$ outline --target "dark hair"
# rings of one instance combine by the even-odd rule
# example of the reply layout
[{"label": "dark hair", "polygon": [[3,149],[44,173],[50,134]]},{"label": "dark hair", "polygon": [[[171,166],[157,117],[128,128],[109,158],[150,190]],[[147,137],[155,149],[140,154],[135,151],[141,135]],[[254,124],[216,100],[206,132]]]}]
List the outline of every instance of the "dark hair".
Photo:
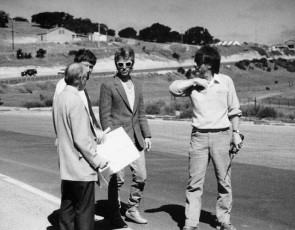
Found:
[{"label": "dark hair", "polygon": [[88,71],[86,67],[83,65],[79,63],[72,63],[67,66],[65,70],[65,78],[64,78],[67,85],[76,86],[80,85],[79,84],[79,79],[80,77],[86,75]]},{"label": "dark hair", "polygon": [[221,57],[217,48],[213,47],[212,47],[209,45],[205,45],[198,50],[196,51],[194,59],[195,63],[199,66],[202,64],[206,64],[211,65],[211,70],[212,74],[217,74],[219,73]]},{"label": "dark hair", "polygon": [[118,49],[115,53],[114,58],[115,64],[117,67],[117,61],[121,58],[125,59],[130,58],[132,62],[132,66],[134,64],[135,60],[135,54],[132,48],[128,47],[122,47]]},{"label": "dark hair", "polygon": [[90,50],[86,49],[79,49],[76,54],[74,60],[74,62],[79,62],[77,63],[84,62],[88,62],[94,66],[96,63],[97,58],[96,57]]}]

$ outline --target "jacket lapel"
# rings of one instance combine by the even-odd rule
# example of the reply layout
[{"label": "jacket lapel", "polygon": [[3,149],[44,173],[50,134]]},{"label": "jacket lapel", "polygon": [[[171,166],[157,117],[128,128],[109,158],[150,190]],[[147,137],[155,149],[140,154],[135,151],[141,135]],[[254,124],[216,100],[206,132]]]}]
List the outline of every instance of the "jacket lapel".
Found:
[{"label": "jacket lapel", "polygon": [[117,77],[115,77],[114,80],[114,84],[116,87],[116,89],[123,100],[127,106],[130,111],[132,111],[127,97],[126,93],[122,84],[119,78]]},{"label": "jacket lapel", "polygon": [[135,82],[134,79],[131,77],[134,87],[134,93],[135,97],[133,109],[133,113],[135,113],[137,108],[138,108],[139,98],[139,86],[136,80]]}]

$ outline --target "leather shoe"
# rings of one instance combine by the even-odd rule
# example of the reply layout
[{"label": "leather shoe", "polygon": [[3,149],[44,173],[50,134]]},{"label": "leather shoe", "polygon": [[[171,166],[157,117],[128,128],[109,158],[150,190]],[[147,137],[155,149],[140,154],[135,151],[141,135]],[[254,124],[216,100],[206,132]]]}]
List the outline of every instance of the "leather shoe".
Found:
[{"label": "leather shoe", "polygon": [[134,222],[138,223],[139,224],[147,224],[147,220],[141,216],[138,210],[127,210],[125,214],[126,218],[126,219],[131,220]]},{"label": "leather shoe", "polygon": [[198,227],[186,226],[185,227],[184,226],[182,230],[198,230],[199,228]]},{"label": "leather shoe", "polygon": [[235,226],[231,224],[222,223],[221,226],[220,230],[237,230]]},{"label": "leather shoe", "polygon": [[128,228],[128,226],[121,217],[114,217],[116,218],[111,218],[110,221],[110,223],[113,227],[118,228]]}]

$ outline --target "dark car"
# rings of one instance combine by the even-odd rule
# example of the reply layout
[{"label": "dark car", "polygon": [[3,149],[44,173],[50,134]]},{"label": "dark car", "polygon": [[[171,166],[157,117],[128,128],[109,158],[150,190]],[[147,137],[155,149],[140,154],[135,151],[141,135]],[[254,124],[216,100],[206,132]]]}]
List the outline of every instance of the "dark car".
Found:
[{"label": "dark car", "polygon": [[21,71],[21,76],[28,76],[26,75],[32,76],[37,74],[37,70],[35,69],[28,69],[26,70],[22,72]]}]

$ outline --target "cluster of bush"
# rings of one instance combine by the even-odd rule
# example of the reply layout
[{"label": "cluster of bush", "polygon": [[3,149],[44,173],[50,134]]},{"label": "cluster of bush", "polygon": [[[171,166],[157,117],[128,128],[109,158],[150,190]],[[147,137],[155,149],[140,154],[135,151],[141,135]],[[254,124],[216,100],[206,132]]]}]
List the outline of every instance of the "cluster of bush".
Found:
[{"label": "cluster of bush", "polygon": [[276,65],[286,69],[287,71],[291,72],[295,72],[295,61],[293,60],[288,60],[281,58],[277,58],[279,59],[275,60],[275,63]]},{"label": "cluster of bush", "polygon": [[23,102],[23,106],[29,109],[31,108],[46,107],[51,107],[53,103],[53,99],[43,95],[44,94],[40,94],[39,97],[40,100],[38,101],[28,101],[24,103]]},{"label": "cluster of bush", "polygon": [[253,69],[253,66],[264,70],[271,71],[270,66],[269,68],[268,62],[266,58],[263,58],[259,59],[254,59],[250,61],[250,60],[245,59],[235,63],[235,66],[242,70]]},{"label": "cluster of bush", "polygon": [[192,78],[193,70],[189,68],[187,71],[182,67],[179,67],[177,70],[178,73],[185,75],[185,76],[187,79],[191,79]]},{"label": "cluster of bush", "polygon": [[17,53],[17,59],[31,59],[32,57],[31,53],[25,53],[27,52],[23,53],[22,49],[18,49],[16,55]]},{"label": "cluster of bush", "polygon": [[269,63],[274,63],[273,66],[273,70],[278,70],[278,66],[279,66],[286,69],[287,71],[291,72],[295,72],[295,61],[293,60],[288,60],[281,58],[280,58],[276,60],[272,60],[268,61],[266,58],[263,58],[259,59],[247,60],[242,60],[238,62],[235,63],[235,66],[242,70],[250,70],[254,68],[254,67],[259,68],[265,70],[269,72],[272,70]]},{"label": "cluster of bush", "polygon": [[40,49],[35,52],[37,52],[36,57],[39,58],[44,58],[45,54],[46,54],[46,50],[45,50],[41,48]]},{"label": "cluster of bush", "polygon": [[276,119],[279,115],[279,113],[275,109],[271,107],[267,107],[258,105],[253,105],[249,106],[242,106],[241,108],[243,116],[248,117],[256,117],[260,119],[265,118],[272,118]]},{"label": "cluster of bush", "polygon": [[159,100],[150,102],[146,104],[145,110],[146,114],[153,115],[171,115],[173,116],[177,114],[176,112],[180,113],[179,114],[179,118],[191,118],[192,116],[192,111],[191,104],[190,100],[187,98],[180,101],[175,100],[169,103],[161,99]]},{"label": "cluster of bush", "polygon": [[[32,57],[31,53],[26,53],[25,51],[25,53],[21,50],[23,49],[18,49],[16,53],[17,59],[31,59]],[[40,49],[36,51],[36,57],[39,58],[44,58],[45,54],[46,54],[46,50],[45,50],[41,48]]]},{"label": "cluster of bush", "polygon": [[77,50],[70,50],[69,53],[70,56],[75,56],[77,54]]},{"label": "cluster of bush", "polygon": [[178,60],[179,62],[180,56],[179,54],[174,52],[172,55],[172,57]]}]

